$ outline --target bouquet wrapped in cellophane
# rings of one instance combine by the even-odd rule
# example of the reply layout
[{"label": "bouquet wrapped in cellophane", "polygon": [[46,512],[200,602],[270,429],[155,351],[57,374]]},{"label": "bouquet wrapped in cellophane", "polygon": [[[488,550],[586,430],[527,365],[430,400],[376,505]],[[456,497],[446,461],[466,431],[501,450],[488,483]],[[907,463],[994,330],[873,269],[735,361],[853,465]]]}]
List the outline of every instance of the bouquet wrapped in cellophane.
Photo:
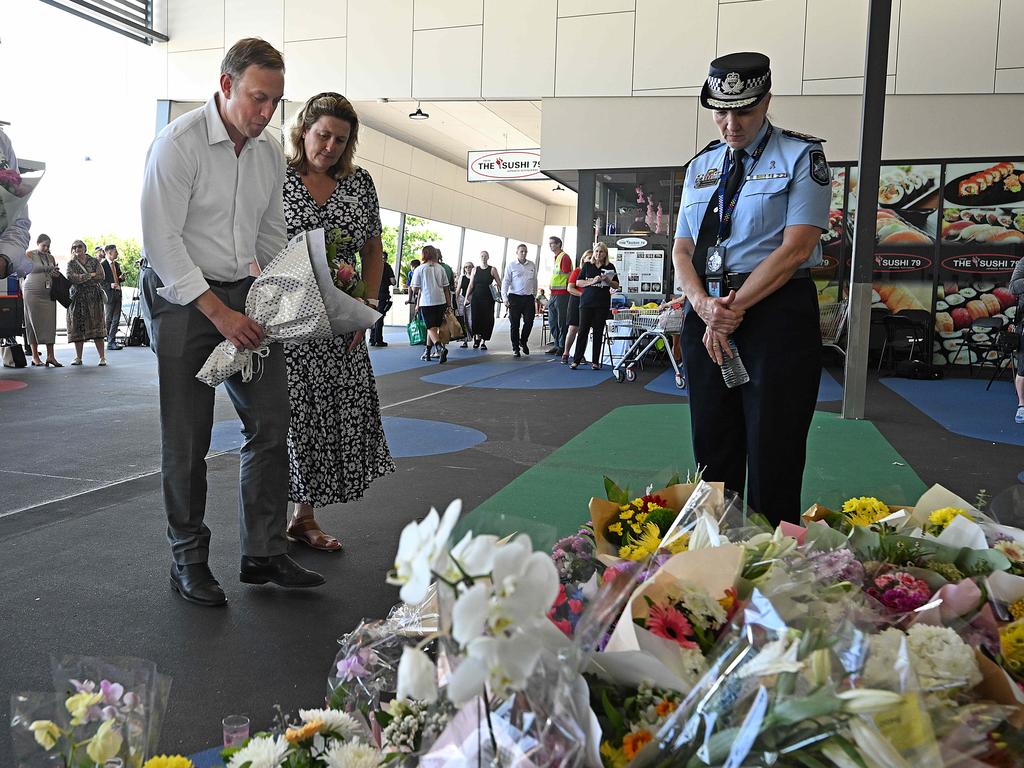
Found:
[{"label": "bouquet wrapped in cellophane", "polygon": [[40,766],[71,768],[99,765],[118,760],[126,768],[139,768],[156,750],[170,689],[170,678],[159,673],[152,662],[128,658],[107,659],[70,656],[51,662],[55,693],[19,693],[12,696],[11,730],[17,768],[33,768]]},{"label": "bouquet wrapped in cellophane", "polygon": [[269,353],[269,344],[277,342],[295,344],[338,336],[371,327],[381,317],[378,312],[337,287],[328,262],[323,229],[300,233],[275,257],[263,269],[250,288],[246,301],[245,313],[262,326],[265,333],[264,343],[256,350],[239,350],[230,342],[225,340],[215,348],[197,375],[198,380],[215,387],[237,373],[242,373],[242,381],[250,381],[260,359]]},{"label": "bouquet wrapped in cellophane", "polygon": [[[0,234],[13,222],[26,218],[26,210],[28,202],[44,174],[44,170],[28,170],[22,173],[19,169],[9,168],[6,159],[0,154]],[[27,222],[23,225],[28,227]]]}]

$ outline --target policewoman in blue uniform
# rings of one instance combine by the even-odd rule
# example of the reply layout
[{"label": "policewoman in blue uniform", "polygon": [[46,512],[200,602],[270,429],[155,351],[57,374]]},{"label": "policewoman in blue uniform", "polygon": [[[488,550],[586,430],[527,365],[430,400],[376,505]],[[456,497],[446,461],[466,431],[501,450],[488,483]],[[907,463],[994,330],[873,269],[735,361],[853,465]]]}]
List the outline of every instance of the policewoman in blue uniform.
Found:
[{"label": "policewoman in blue uniform", "polygon": [[[727,488],[745,495],[748,506],[773,521],[798,519],[807,439],[819,388],[821,340],[816,292],[809,270],[821,261],[820,236],[827,226],[831,195],[830,173],[819,139],[774,127],[766,117],[771,97],[770,61],[763,54],[744,52],[714,59],[700,97],[702,106],[711,110],[722,138],[702,150],[688,165],[673,250],[677,280],[689,300],[682,340],[688,373],[694,455],[707,480],[724,482]],[[720,365],[732,356],[728,342],[733,341],[751,380],[732,389],[726,385]]]}]

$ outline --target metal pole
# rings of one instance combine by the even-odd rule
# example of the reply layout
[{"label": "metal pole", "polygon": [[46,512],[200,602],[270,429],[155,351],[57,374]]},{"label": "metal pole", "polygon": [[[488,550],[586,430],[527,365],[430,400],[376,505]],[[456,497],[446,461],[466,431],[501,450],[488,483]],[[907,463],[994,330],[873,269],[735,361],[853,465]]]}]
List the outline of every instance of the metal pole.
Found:
[{"label": "metal pole", "polygon": [[874,247],[876,234],[877,192],[880,174],[891,7],[891,0],[870,0],[861,123],[861,134],[858,164],[858,212],[854,236],[849,299],[848,347],[846,361],[842,419],[863,419],[865,414],[865,405]]}]

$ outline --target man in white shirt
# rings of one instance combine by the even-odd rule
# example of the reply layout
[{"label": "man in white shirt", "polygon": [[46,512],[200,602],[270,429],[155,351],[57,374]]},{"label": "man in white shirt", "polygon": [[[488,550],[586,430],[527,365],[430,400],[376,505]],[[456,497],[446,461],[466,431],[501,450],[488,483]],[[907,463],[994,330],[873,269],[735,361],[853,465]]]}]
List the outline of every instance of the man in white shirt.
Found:
[{"label": "man in white shirt", "polygon": [[[26,208],[24,216],[8,223],[0,233],[0,280],[11,274],[26,276],[33,270],[33,262],[26,254],[29,245],[31,224]],[[0,129],[0,169],[18,170],[18,161],[9,138]]]},{"label": "man in white shirt", "polygon": [[[204,523],[207,484],[205,456],[211,441],[215,390],[194,378],[212,350],[226,338],[239,349],[259,347],[264,337],[263,328],[243,313],[254,261],[264,265],[287,244],[281,196],[285,169],[281,146],[263,134],[284,92],[284,63],[280,53],[262,39],[246,38],[234,44],[222,61],[219,90],[203,107],[179,117],[159,132],[147,156],[141,204],[146,265],[142,271],[143,308],[158,361],[161,413],[163,495],[173,559],[170,584],[184,599],[203,605],[224,605],[227,598],[208,566],[210,531]],[[285,364],[280,344],[271,344],[269,355],[262,359],[262,373],[247,384],[236,374],[225,385],[243,425],[240,477],[241,582],[257,584],[274,583],[284,587],[314,587],[325,582],[321,575],[303,568],[287,555],[288,460],[286,442],[290,414]]]},{"label": "man in white shirt", "polygon": [[517,260],[507,266],[502,283],[502,292],[505,305],[508,309],[510,324],[510,334],[514,357],[520,358],[520,351],[528,357],[530,353],[528,342],[535,316],[535,298],[537,291],[537,272],[536,265],[527,259],[528,250],[526,244],[518,244],[516,251]]}]

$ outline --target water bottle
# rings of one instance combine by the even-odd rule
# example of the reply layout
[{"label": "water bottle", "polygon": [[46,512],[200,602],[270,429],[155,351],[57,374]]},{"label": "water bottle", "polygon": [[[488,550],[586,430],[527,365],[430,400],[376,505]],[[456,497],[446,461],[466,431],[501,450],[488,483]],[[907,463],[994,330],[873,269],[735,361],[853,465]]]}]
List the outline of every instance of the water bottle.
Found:
[{"label": "water bottle", "polygon": [[724,356],[724,361],[721,366],[721,370],[725,384],[728,388],[732,389],[747,383],[751,380],[740,357],[737,346],[734,340],[730,337],[728,342],[733,357]]}]

